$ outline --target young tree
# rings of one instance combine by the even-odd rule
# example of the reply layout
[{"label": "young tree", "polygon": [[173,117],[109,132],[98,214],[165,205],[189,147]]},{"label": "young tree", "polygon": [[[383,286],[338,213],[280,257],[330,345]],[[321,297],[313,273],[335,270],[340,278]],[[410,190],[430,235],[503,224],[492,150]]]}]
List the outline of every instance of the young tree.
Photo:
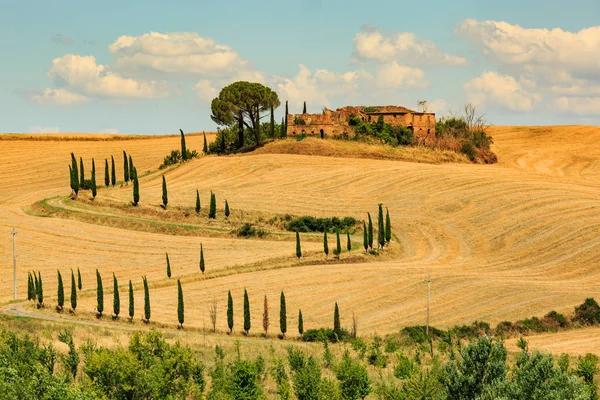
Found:
[{"label": "young tree", "polygon": [[134,300],[134,294],[132,282],[133,281],[129,280],[129,315],[130,321],[132,321],[134,316],[135,311]]},{"label": "young tree", "polygon": [[244,317],[244,331],[247,336],[251,327],[250,312],[250,308],[248,295],[246,289],[244,289],[244,301],[243,305]]},{"label": "young tree", "polygon": [[184,133],[181,128],[180,130],[181,136],[181,152],[182,160],[185,161],[188,159],[188,152],[186,146],[186,142],[184,134]]},{"label": "young tree", "polygon": [[97,268],[96,270],[97,284],[97,316],[98,318],[102,317],[102,315],[104,308],[104,304],[103,299],[104,301],[103,292],[103,286],[101,276]]},{"label": "young tree", "polygon": [[301,336],[302,336],[304,331],[303,324],[303,318],[301,310],[299,308],[298,321],[298,331],[300,335]]},{"label": "young tree", "polygon": [[111,154],[111,183],[113,187],[116,185],[116,172],[114,158]]},{"label": "young tree", "polygon": [[97,194],[96,177],[95,166],[95,162],[93,157],[92,159],[92,163],[91,178],[91,183],[92,197],[94,200]]},{"label": "young tree", "polygon": [[134,168],[134,167],[131,155],[128,155],[129,164],[130,180],[132,179],[131,174],[131,173]]},{"label": "young tree", "polygon": [[280,298],[280,330],[284,338],[287,331],[287,324],[286,307],[286,303],[285,296],[283,290],[282,290]]},{"label": "young tree", "polygon": [[386,206],[386,214],[385,233],[385,239],[388,244],[391,240],[392,236],[391,229],[391,224],[389,212],[388,208]]},{"label": "young tree", "polygon": [[180,326],[181,329],[183,329],[184,317],[184,301],[182,288],[181,283],[179,278],[178,280],[178,319]]},{"label": "young tree", "polygon": [[[358,361],[352,360],[348,352],[346,352],[342,358],[341,362],[335,369],[336,378],[340,381],[340,390],[342,399],[363,399],[371,393],[372,389],[370,385],[369,379],[366,367]],[[408,387],[408,385],[403,385],[403,388]]]},{"label": "young tree", "polygon": [[200,248],[200,257],[199,266],[202,273],[203,274],[204,274],[205,268],[205,264],[203,252],[203,246],[201,243]]},{"label": "young tree", "polygon": [[164,174],[162,177],[162,198],[163,208],[166,209],[168,202],[168,196],[166,180]]},{"label": "young tree", "polygon": [[296,235],[296,256],[300,259],[301,255],[302,256],[300,240],[299,232],[297,230]]},{"label": "young tree", "polygon": [[149,289],[147,279],[144,275],[143,279],[144,291],[144,322],[148,324],[151,316],[150,298],[149,293]]},{"label": "young tree", "polygon": [[82,188],[85,186],[85,181],[84,166],[83,161],[81,156],[79,161],[80,167],[79,171],[80,175],[79,182],[79,187]]},{"label": "young tree", "polygon": [[383,212],[382,208],[382,204],[380,202],[379,206],[378,215],[378,246],[379,248],[383,248],[386,242],[385,241],[385,230]]},{"label": "young tree", "polygon": [[109,187],[110,185],[109,168],[107,159],[105,159],[105,169],[104,182],[106,187]]},{"label": "young tree", "polygon": [[340,320],[339,310],[337,302],[335,303],[334,314],[334,332],[336,332],[336,333],[341,331],[341,327]]},{"label": "young tree", "polygon": [[229,206],[227,200],[225,200],[225,210],[224,208],[225,217],[228,218],[230,214],[230,211]]},{"label": "young tree", "polygon": [[368,243],[370,248],[372,249],[373,247],[373,225],[370,213],[368,213]]},{"label": "young tree", "polygon": [[334,252],[337,258],[339,258],[341,254],[341,244],[339,232],[339,229],[337,229],[336,232],[336,247],[335,252]]},{"label": "young tree", "polygon": [[71,297],[70,295],[71,309],[74,313],[77,307],[77,290],[74,272],[75,271],[71,270]]},{"label": "young tree", "polygon": [[61,312],[63,310],[64,302],[64,288],[63,283],[62,276],[59,270],[57,270],[58,276],[58,280],[57,301],[57,311]]},{"label": "young tree", "polygon": [[363,245],[365,250],[365,254],[368,250],[368,233],[366,223],[363,222]]},{"label": "young tree", "polygon": [[233,309],[233,301],[231,293],[231,291],[228,292],[227,311],[227,320],[229,331],[231,334],[234,326]]},{"label": "young tree", "polygon": [[76,193],[74,194],[77,195],[79,190],[79,185],[78,168],[76,159],[73,153],[71,153],[71,186],[72,190]]},{"label": "young tree", "polygon": [[211,192],[210,202],[209,209],[209,218],[214,219],[216,218],[216,197],[212,191]]},{"label": "young tree", "polygon": [[275,129],[274,110],[273,105],[271,105],[270,112],[270,119],[269,134],[270,138],[274,138],[275,136]]},{"label": "young tree", "polygon": [[206,136],[204,131],[203,133],[203,152],[204,154],[208,154],[208,148]]},{"label": "young tree", "polygon": [[307,112],[306,101],[304,101],[303,108],[303,114],[306,114]]},{"label": "young tree", "polygon": [[323,245],[324,247],[324,252],[326,255],[327,258],[329,253],[328,240],[327,235],[327,231],[325,228],[324,233]]},{"label": "young tree", "polygon": [[131,173],[133,177],[133,205],[136,206],[139,204],[140,195],[139,194],[139,183],[137,173],[137,169],[134,167],[131,171]]},{"label": "young tree", "polygon": [[265,336],[269,335],[268,334],[269,322],[268,304],[267,300],[267,297],[265,294],[264,298],[264,302],[263,321],[263,328],[265,332]]},{"label": "young tree", "polygon": [[197,214],[200,213],[201,206],[199,192],[197,188],[196,193],[196,199],[195,210]]},{"label": "young tree", "polygon": [[172,277],[171,276],[171,270],[169,257],[167,252],[165,253],[166,259],[166,270],[168,278]]},{"label": "young tree", "polygon": [[348,230],[347,232],[347,251],[350,252],[352,248],[350,234]]},{"label": "young tree", "polygon": [[114,318],[117,319],[119,318],[120,310],[120,296],[119,292],[118,281],[115,274],[113,272],[113,308]]},{"label": "young tree", "polygon": [[43,292],[43,284],[41,274],[42,273],[38,271],[38,275],[36,287],[37,300],[38,302],[37,307],[39,308],[43,307],[43,301],[44,297]]},{"label": "young tree", "polygon": [[82,290],[82,280],[80,271],[79,266],[77,270],[78,274],[78,289],[81,290]]},{"label": "young tree", "polygon": [[126,152],[123,149],[123,159],[124,175],[124,179],[125,183],[128,183],[130,179],[130,175],[128,159]]}]

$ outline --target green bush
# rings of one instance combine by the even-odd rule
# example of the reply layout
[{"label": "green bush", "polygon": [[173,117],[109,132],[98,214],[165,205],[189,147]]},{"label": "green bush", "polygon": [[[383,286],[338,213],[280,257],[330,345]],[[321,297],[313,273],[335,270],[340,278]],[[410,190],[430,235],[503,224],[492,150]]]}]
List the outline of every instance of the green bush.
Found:
[{"label": "green bush", "polygon": [[600,323],[600,307],[596,301],[592,298],[588,298],[580,305],[575,307],[575,312],[572,320],[588,325],[594,325]]},{"label": "green bush", "polygon": [[359,362],[352,359],[347,352],[343,356],[342,360],[335,370],[336,377],[340,382],[340,390],[341,398],[345,400],[354,400],[363,399],[370,394],[372,390],[370,384],[366,368]]},{"label": "green bush", "polygon": [[291,221],[286,222],[285,227],[288,231],[299,232],[328,232],[333,233],[338,230],[342,231],[351,230],[357,223],[356,219],[352,217],[345,217],[341,219],[337,217],[327,218],[318,218],[310,216],[303,216],[292,219]]},{"label": "green bush", "polygon": [[[426,326],[409,326],[404,328],[400,332],[400,336],[404,339],[409,343],[422,344],[429,343],[429,339],[426,334]],[[429,329],[429,336],[433,339],[443,338],[447,336],[447,332],[430,326]]]},{"label": "green bush", "polygon": [[268,234],[267,233],[264,229],[260,228],[256,228],[250,223],[244,223],[240,228],[235,231],[238,237],[264,237]]},{"label": "green bush", "polygon": [[351,336],[349,332],[343,328],[336,332],[332,329],[328,328],[320,328],[316,329],[310,329],[305,331],[302,336],[302,340],[306,342],[319,342],[328,341],[334,343],[341,341],[345,341],[350,340]]},{"label": "green bush", "polygon": [[[171,153],[164,157],[163,162],[159,167],[159,169],[163,169],[168,166],[177,164],[183,162],[182,154],[180,150],[172,150]],[[185,160],[187,160],[198,157],[198,154],[196,150],[191,151],[186,149],[186,156]]]},{"label": "green bush", "polygon": [[403,354],[398,354],[397,358],[397,362],[394,368],[394,376],[399,379],[406,379],[411,377],[414,373],[418,371],[418,366],[411,360]]},{"label": "green bush", "polygon": [[461,153],[465,154],[472,162],[476,161],[477,156],[477,152],[475,148],[471,142],[466,141],[462,143],[461,148]]}]

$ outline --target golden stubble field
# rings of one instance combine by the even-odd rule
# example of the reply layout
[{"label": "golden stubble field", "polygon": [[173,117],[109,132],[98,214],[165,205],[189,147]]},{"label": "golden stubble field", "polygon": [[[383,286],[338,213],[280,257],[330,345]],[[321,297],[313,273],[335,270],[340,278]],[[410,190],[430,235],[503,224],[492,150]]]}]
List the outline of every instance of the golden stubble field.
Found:
[{"label": "golden stubble field", "polygon": [[[343,325],[349,326],[353,311],[358,318],[359,334],[390,333],[404,326],[424,323],[427,273],[433,277],[431,323],[440,327],[481,320],[493,323],[544,314],[553,309],[567,314],[587,297],[600,298],[600,222],[599,147],[600,128],[571,126],[567,127],[495,127],[491,129],[500,163],[496,165],[443,164],[437,165],[368,159],[269,154],[200,158],[166,173],[170,206],[194,207],[195,190],[199,188],[205,206],[211,189],[220,202],[227,198],[231,208],[267,212],[365,218],[367,210],[376,215],[378,202],[389,208],[394,232],[403,247],[396,259],[371,263],[312,265],[243,273],[209,279],[190,279],[197,271],[199,238],[169,236],[86,224],[75,221],[29,216],[21,209],[44,197],[68,194],[67,172],[70,152],[97,160],[98,182],[103,180],[103,166],[99,161],[114,153],[118,174],[122,174],[122,149],[131,154],[140,172],[155,169],[169,150],[178,148],[179,137],[104,142],[0,141],[0,231],[5,239],[0,242],[0,263],[7,272],[12,265],[10,230],[14,225],[19,231],[19,291],[24,295],[27,269],[41,270],[47,293],[54,296],[57,267],[66,274],[71,267],[81,267],[87,289],[95,288],[95,268],[103,272],[107,313],[112,309],[112,271],[124,285],[130,278],[141,288],[141,274],[147,275],[152,285],[152,320],[176,325],[177,277],[185,275],[186,326],[209,327],[208,306],[215,297],[219,304],[218,328],[224,332],[226,295],[231,289],[236,307],[236,328],[241,328],[243,288],[247,289],[251,299],[253,332],[261,327],[263,295],[269,298],[272,326],[277,324],[280,290],[285,290],[288,304],[288,331],[296,333],[296,314],[302,308],[306,328],[331,325],[334,301],[340,305]],[[203,238],[208,265],[216,269],[288,256],[293,259],[295,242],[234,239]],[[140,180],[141,203],[160,204],[161,176],[154,174]],[[125,203],[131,199],[131,187],[101,189],[99,197]],[[5,273],[0,280],[0,301],[11,299],[11,273]],[[174,265],[174,277],[167,282],[164,270],[164,251],[169,251]],[[81,312],[93,312],[95,295],[80,300]],[[202,136],[188,137],[188,148],[201,149]],[[142,315],[142,291],[136,291],[136,315]],[[121,294],[122,311],[128,310],[125,290]],[[308,250],[319,250],[319,243],[307,243]],[[591,350],[600,347],[590,341]]]}]

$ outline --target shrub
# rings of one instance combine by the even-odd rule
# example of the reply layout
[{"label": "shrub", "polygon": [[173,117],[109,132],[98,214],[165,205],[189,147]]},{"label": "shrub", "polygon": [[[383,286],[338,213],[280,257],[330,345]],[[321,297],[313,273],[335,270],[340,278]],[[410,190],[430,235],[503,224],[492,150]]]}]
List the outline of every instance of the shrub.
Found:
[{"label": "shrub", "polygon": [[567,326],[568,325],[568,321],[564,315],[553,310],[544,316],[544,321],[547,323],[553,324],[559,326],[557,327],[563,328]]},{"label": "shrub", "polygon": [[346,352],[343,357],[341,362],[335,370],[336,377],[340,382],[340,390],[342,399],[347,400],[352,400],[363,399],[371,393],[371,388],[366,368],[361,363],[351,359],[348,353]]},{"label": "shrub", "polygon": [[252,237],[256,236],[259,237],[263,237],[267,235],[267,233],[264,229],[260,228],[256,228],[250,223],[245,223],[236,231],[235,231],[238,237]]},{"label": "shrub", "polygon": [[328,341],[332,343],[336,343],[340,341],[346,341],[350,340],[351,336],[349,332],[342,328],[337,332],[332,329],[328,328],[318,328],[314,329],[305,330],[302,336],[302,340],[306,342],[319,342]]},{"label": "shrub", "polygon": [[[430,342],[426,334],[426,326],[409,326],[404,328],[400,332],[400,336],[410,343],[422,344]],[[429,328],[429,334],[432,339],[441,338],[446,336],[448,334],[446,332],[431,326]]]},{"label": "shrub", "polygon": [[[180,150],[172,150],[169,154],[164,157],[163,162],[159,167],[159,169],[163,169],[169,166],[174,165],[180,163],[184,161],[184,159]],[[186,155],[185,160],[187,160],[198,157],[198,153],[194,150],[195,151],[186,150]]]},{"label": "shrub", "polygon": [[580,305],[575,307],[575,312],[572,320],[585,324],[592,325],[600,323],[600,307],[596,301],[592,298],[588,298]]},{"label": "shrub", "polygon": [[394,376],[399,379],[406,379],[411,377],[418,369],[417,365],[411,360],[403,354],[398,354],[397,359],[397,363],[394,368]]},{"label": "shrub", "polygon": [[371,365],[373,365],[377,367],[384,368],[387,366],[387,356],[385,356],[381,350],[382,342],[380,336],[375,336],[371,345],[371,349],[367,357],[367,362]]},{"label": "shrub", "polygon": [[325,232],[325,231],[333,233],[339,230],[344,231],[354,227],[357,223],[356,219],[352,217],[345,217],[341,219],[337,217],[327,218],[318,218],[310,216],[302,216],[293,219],[285,224],[285,230],[297,232]]},{"label": "shrub", "polygon": [[472,162],[476,161],[477,156],[477,152],[475,148],[471,142],[466,141],[462,143],[461,148],[461,153],[465,154]]}]

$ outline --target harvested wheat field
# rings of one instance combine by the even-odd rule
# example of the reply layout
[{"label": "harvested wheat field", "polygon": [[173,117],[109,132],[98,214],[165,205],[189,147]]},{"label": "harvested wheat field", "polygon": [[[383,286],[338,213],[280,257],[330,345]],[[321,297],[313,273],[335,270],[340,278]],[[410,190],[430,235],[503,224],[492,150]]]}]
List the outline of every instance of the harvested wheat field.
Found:
[{"label": "harvested wheat field", "polygon": [[[125,222],[120,226],[103,226],[70,219],[44,218],[26,213],[27,206],[46,197],[68,196],[68,165],[71,151],[87,160],[95,156],[98,182],[103,182],[103,159],[115,155],[118,176],[122,174],[122,149],[131,154],[139,172],[154,171],[169,151],[178,148],[179,137],[105,141],[0,141],[0,228],[6,240],[0,241],[0,263],[8,269],[12,262],[10,228],[18,229],[19,294],[23,298],[28,270],[42,271],[49,304],[54,301],[57,268],[67,275],[70,268],[81,267],[87,296],[80,301],[81,318],[88,318],[95,308],[95,271],[98,267],[104,278],[106,312],[110,314],[113,271],[122,284],[121,309],[127,311],[126,283],[130,278],[136,282],[136,316],[142,313],[141,275],[147,275],[151,285],[152,320],[173,327],[177,324],[177,278],[181,277],[186,304],[186,326],[201,328],[209,326],[208,305],[216,298],[219,305],[218,330],[226,331],[225,306],[228,289],[234,296],[236,331],[241,330],[243,288],[250,294],[253,330],[260,331],[263,295],[268,295],[272,316],[278,316],[280,290],[286,293],[290,333],[295,334],[297,309],[303,309],[305,329],[331,325],[334,303],[339,302],[343,325],[350,326],[352,312],[357,316],[359,334],[392,333],[404,326],[424,323],[427,273],[435,280],[432,284],[431,324],[441,327],[481,320],[493,323],[544,314],[551,310],[568,313],[587,297],[600,297],[600,186],[599,182],[600,128],[572,126],[566,127],[497,127],[490,129],[499,163],[491,166],[460,163],[429,164],[367,158],[350,158],[349,150],[333,154],[329,142],[323,153],[310,141],[310,154],[287,154],[294,140],[285,141],[285,149],[265,149],[241,155],[201,157],[164,172],[169,189],[169,207],[193,210],[197,188],[206,208],[210,190],[217,196],[219,214],[226,198],[233,211],[366,218],[367,211],[376,219],[378,202],[389,208],[395,240],[388,256],[367,256],[354,263],[337,263],[332,257],[324,264],[319,241],[303,242],[303,249],[310,255],[307,262],[296,261],[294,237],[284,240],[176,236],[130,230]],[[162,172],[148,174],[140,179],[140,204],[157,208],[161,201]],[[98,200],[123,204],[131,201],[131,185],[99,190]],[[6,273],[0,281],[0,301],[11,300],[12,278]],[[198,270],[199,243],[204,245],[208,273],[203,277]],[[165,277],[164,251],[170,252],[174,277]],[[187,148],[202,150],[202,136],[189,136]],[[351,238],[356,245],[363,243],[361,230]],[[569,339],[571,331],[559,334]]]}]

